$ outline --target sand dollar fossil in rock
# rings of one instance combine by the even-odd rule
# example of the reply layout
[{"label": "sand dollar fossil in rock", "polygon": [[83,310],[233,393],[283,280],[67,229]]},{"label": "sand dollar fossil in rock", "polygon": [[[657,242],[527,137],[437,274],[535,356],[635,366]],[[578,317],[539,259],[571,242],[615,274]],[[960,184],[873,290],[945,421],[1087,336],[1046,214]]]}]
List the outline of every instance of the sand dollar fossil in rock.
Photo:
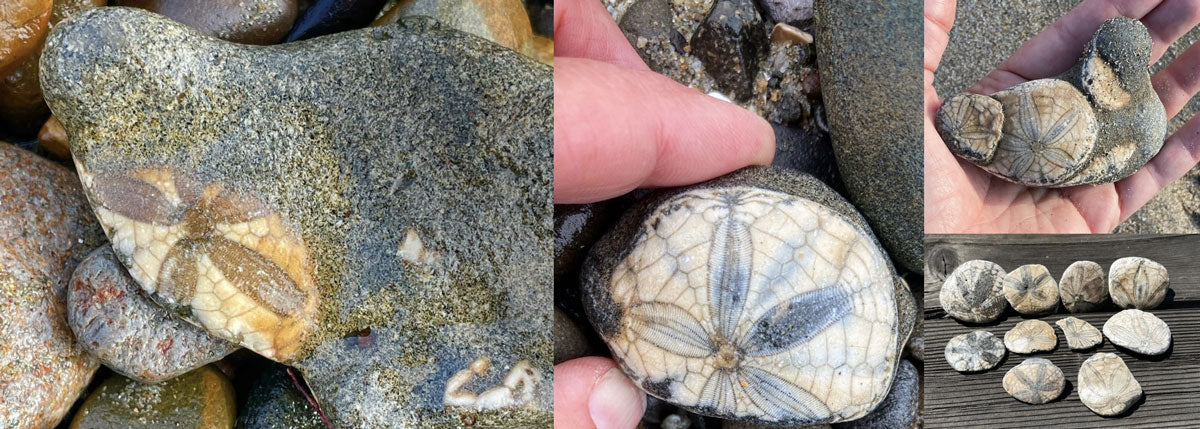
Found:
[{"label": "sand dollar fossil in rock", "polygon": [[1058,287],[1055,281],[1045,266],[1035,264],[1022,266],[1007,274],[1003,279],[1005,297],[1011,306],[1020,313],[1030,315],[1036,315],[1052,313],[1057,308],[1059,297]]},{"label": "sand dollar fossil in rock", "polygon": [[1114,303],[1123,308],[1134,308],[1142,310],[1152,309],[1160,305],[1165,298],[1169,285],[1169,277],[1166,268],[1162,265],[1149,259],[1140,257],[1126,257],[1114,261],[1110,267],[1109,274],[1108,291]]},{"label": "sand dollar fossil in rock", "polygon": [[1005,297],[1002,280],[1006,274],[999,265],[989,261],[973,260],[959,265],[945,280],[939,293],[939,299],[942,306],[950,315],[961,321],[981,323],[989,322],[998,318],[1009,305]]},{"label": "sand dollar fossil in rock", "polygon": [[1103,326],[1103,334],[1114,344],[1144,355],[1156,355],[1164,353],[1171,346],[1171,333],[1167,324],[1159,318],[1148,312],[1136,309],[1128,309],[1117,313],[1108,319]]},{"label": "sand dollar fossil in rock", "polygon": [[939,110],[936,118],[939,132],[944,141],[956,155],[974,162],[986,164],[990,163],[995,153],[997,144],[1002,135],[1004,121],[1003,106],[996,100],[988,96],[976,94],[960,94],[945,100]]},{"label": "sand dollar fossil in rock", "polygon": [[993,158],[985,169],[1006,179],[1019,183],[1042,185],[1059,183],[1068,179],[1082,169],[1092,153],[1097,133],[1097,125],[1091,108],[1083,94],[1068,83],[1057,79],[1042,79],[1025,83],[992,95],[1003,106],[1004,114],[1003,134],[997,144]]},{"label": "sand dollar fossil in rock", "polygon": [[1005,346],[1001,339],[987,331],[979,330],[953,337],[947,343],[945,350],[945,358],[952,368],[960,372],[972,372],[989,370],[999,364],[1007,354]]},{"label": "sand dollar fossil in rock", "polygon": [[1063,332],[1069,347],[1073,350],[1083,350],[1091,348],[1099,344],[1103,341],[1103,337],[1100,331],[1084,320],[1074,317],[1066,317],[1055,322]]},{"label": "sand dollar fossil in rock", "polygon": [[1030,358],[1009,370],[1005,375],[1002,382],[1005,391],[1020,401],[1032,404],[1043,404],[1058,398],[1062,393],[1065,386],[1065,379],[1062,371],[1049,360],[1042,358]]},{"label": "sand dollar fossil in rock", "polygon": [[[863,224],[841,212],[845,207],[758,186],[738,186],[736,178],[658,195],[628,214],[616,231],[593,248],[585,280],[590,316],[627,374],[650,394],[707,415],[743,420],[791,424],[853,420],[870,412],[887,394],[904,334],[897,319],[897,284],[886,257]],[[815,180],[792,173],[774,173],[816,186]],[[627,246],[614,257],[606,253],[618,243]],[[742,170],[742,179],[763,170]],[[610,276],[603,266],[612,263]]]},{"label": "sand dollar fossil in rock", "polygon": [[1098,353],[1085,360],[1080,368],[1077,380],[1080,399],[1091,411],[1103,416],[1114,416],[1123,413],[1142,397],[1142,388],[1121,358],[1114,353]]},{"label": "sand dollar fossil in rock", "polygon": [[1090,261],[1076,261],[1066,268],[1058,285],[1061,302],[1066,309],[1073,313],[1091,312],[1100,308],[1109,300],[1108,287],[1105,281],[1105,274],[1103,268],[1097,263]]},{"label": "sand dollar fossil in rock", "polygon": [[1023,321],[1017,324],[1004,334],[1004,343],[1007,349],[1015,353],[1025,354],[1051,350],[1057,346],[1057,338],[1053,328],[1046,322],[1034,319]]}]

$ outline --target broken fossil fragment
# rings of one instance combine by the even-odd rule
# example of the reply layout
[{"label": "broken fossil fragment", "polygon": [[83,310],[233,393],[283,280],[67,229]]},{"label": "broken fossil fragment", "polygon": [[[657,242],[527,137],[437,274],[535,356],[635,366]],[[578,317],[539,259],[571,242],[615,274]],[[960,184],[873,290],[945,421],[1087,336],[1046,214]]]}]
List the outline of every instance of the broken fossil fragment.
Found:
[{"label": "broken fossil fragment", "polygon": [[[99,8],[77,15],[53,29],[42,58],[42,81],[48,102],[67,131],[86,192],[122,263],[152,298],[205,330],[297,368],[312,388],[322,410],[335,427],[462,426],[460,412],[469,414],[479,426],[512,427],[545,426],[552,420],[551,350],[552,206],[552,69],[513,51],[421,18],[276,46],[245,46],[207,37],[164,17],[137,9]],[[532,399],[503,409],[476,411],[443,403],[450,377],[483,356],[497,369],[474,377],[468,388],[503,385],[508,369],[525,360],[536,371]]]},{"label": "broken fossil fragment", "polygon": [[1057,346],[1057,338],[1053,328],[1046,322],[1034,319],[1023,321],[1017,324],[1004,334],[1004,343],[1007,349],[1015,353],[1025,354],[1051,350]]},{"label": "broken fossil fragment", "polygon": [[1151,313],[1136,309],[1128,309],[1117,313],[1108,319],[1103,326],[1103,334],[1115,345],[1146,355],[1156,355],[1164,353],[1171,345],[1171,333],[1167,324]]},{"label": "broken fossil fragment", "polygon": [[1109,274],[1108,291],[1114,303],[1123,308],[1134,308],[1142,310],[1152,309],[1160,305],[1165,298],[1169,285],[1169,277],[1166,268],[1160,264],[1147,258],[1135,257],[1126,257],[1114,261],[1110,267]]},{"label": "broken fossil fragment", "polygon": [[1105,281],[1105,274],[1103,268],[1097,263],[1090,261],[1076,261],[1066,268],[1058,285],[1060,298],[1064,307],[1070,312],[1075,313],[1089,312],[1097,310],[1109,301],[1108,286]]},{"label": "broken fossil fragment", "polygon": [[984,371],[995,367],[1007,354],[1005,344],[991,332],[979,330],[953,337],[949,340],[945,349],[945,358],[952,368],[960,372],[969,372]]},{"label": "broken fossil fragment", "polygon": [[942,306],[952,317],[961,321],[980,323],[984,323],[996,320],[1009,305],[1004,293],[1002,280],[1006,274],[999,265],[989,261],[973,260],[959,265],[945,280],[939,293],[939,299]]},{"label": "broken fossil fragment", "polygon": [[990,95],[965,94],[953,96],[943,104],[936,117],[937,130],[953,153],[1008,181],[1032,186],[1061,187],[1085,184],[1111,183],[1131,175],[1158,153],[1166,134],[1165,109],[1151,84],[1147,67],[1150,59],[1152,40],[1146,28],[1137,20],[1119,17],[1104,22],[1086,46],[1077,64],[1057,77],[1029,81]]},{"label": "broken fossil fragment", "polygon": [[702,184],[655,193],[639,202],[591,251],[582,275],[587,314],[626,374],[647,393],[698,413],[735,420],[792,425],[849,421],[865,416],[883,400],[895,374],[900,351],[910,333],[917,314],[909,290],[897,276],[865,222],[844,199],[810,176],[775,167],[751,167]]},{"label": "broken fossil fragment", "polygon": [[1121,414],[1140,399],[1142,395],[1142,390],[1139,384],[1122,359],[1113,353],[1097,353],[1085,361],[1081,366],[1077,377],[1080,400],[1091,410],[1097,414],[1104,416],[1112,416]]},{"label": "broken fossil fragment", "polygon": [[1034,265],[1024,265],[1009,273],[1003,278],[1004,294],[1011,307],[1020,313],[1028,315],[1037,315],[1053,313],[1057,307],[1059,299],[1059,293],[1057,284],[1045,266],[1033,264]]},{"label": "broken fossil fragment", "polygon": [[1061,370],[1050,361],[1043,358],[1030,358],[1009,370],[1005,375],[1002,382],[1005,391],[1018,400],[1031,404],[1043,404],[1060,397],[1065,386],[1065,377]]},{"label": "broken fossil fragment", "polygon": [[1103,341],[1103,337],[1100,331],[1086,321],[1073,317],[1066,317],[1055,322],[1063,332],[1070,349],[1075,350],[1083,350],[1091,348],[1099,344]]}]

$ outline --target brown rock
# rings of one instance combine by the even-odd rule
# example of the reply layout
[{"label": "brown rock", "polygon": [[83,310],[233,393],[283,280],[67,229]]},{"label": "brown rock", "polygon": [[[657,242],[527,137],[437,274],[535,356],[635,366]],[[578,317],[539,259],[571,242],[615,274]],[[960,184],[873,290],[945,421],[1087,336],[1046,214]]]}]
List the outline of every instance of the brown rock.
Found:
[{"label": "brown rock", "polygon": [[42,44],[48,27],[52,4],[52,0],[6,0],[0,4],[0,72],[7,72],[9,68],[34,52]]},{"label": "brown rock", "polygon": [[531,57],[541,60],[535,49],[532,29],[527,12],[520,0],[415,0],[407,2],[400,2],[373,22],[373,26],[393,23],[401,18],[411,16],[429,16],[456,29],[479,36]]},{"label": "brown rock", "polygon": [[57,159],[69,159],[71,156],[68,137],[65,129],[55,116],[51,115],[42,127],[37,136],[39,145]]},{"label": "brown rock", "polygon": [[297,15],[297,5],[295,0],[207,0],[203,1],[185,0],[116,0],[115,5],[141,8],[159,13],[182,23],[202,33],[233,42],[260,45],[274,44],[280,41],[292,27]]}]

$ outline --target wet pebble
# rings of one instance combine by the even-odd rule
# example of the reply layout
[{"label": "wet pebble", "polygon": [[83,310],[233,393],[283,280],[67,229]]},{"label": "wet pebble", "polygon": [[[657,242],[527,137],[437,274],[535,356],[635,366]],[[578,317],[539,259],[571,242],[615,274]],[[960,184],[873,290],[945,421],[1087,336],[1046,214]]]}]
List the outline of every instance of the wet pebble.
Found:
[{"label": "wet pebble", "polygon": [[716,0],[715,4],[691,39],[692,52],[700,59],[708,73],[715,81],[719,89],[739,101],[748,99],[753,93],[752,85],[759,68],[759,56],[763,54],[767,43],[767,35],[761,25],[762,21],[752,0]]},{"label": "wet pebble", "polygon": [[945,358],[952,368],[960,372],[974,372],[992,369],[1007,355],[1005,344],[991,332],[979,330],[953,337],[948,342],[945,349]]},{"label": "wet pebble", "polygon": [[1171,345],[1171,333],[1167,324],[1151,313],[1135,309],[1128,309],[1120,312],[1109,318],[1103,326],[1103,334],[1115,345],[1146,355],[1156,355],[1164,353]]},{"label": "wet pebble", "polygon": [[1114,416],[1124,413],[1141,398],[1143,392],[1141,387],[1122,359],[1114,353],[1098,353],[1087,359],[1081,366],[1078,375],[1078,389],[1081,402],[1095,413],[1104,416]]},{"label": "wet pebble", "polygon": [[165,15],[190,27],[204,34],[239,43],[263,45],[279,42],[292,26],[297,14],[297,0],[208,0],[204,1],[184,0],[113,0],[114,5],[141,8]]},{"label": "wet pebble", "polygon": [[979,323],[984,323],[996,320],[1008,307],[1008,302],[1005,296],[1003,279],[1006,273],[999,265],[989,261],[979,260],[972,260],[959,265],[944,281],[939,294],[939,299],[942,306],[951,316],[961,321]]},{"label": "wet pebble", "polygon": [[1028,315],[1037,315],[1053,313],[1059,303],[1059,293],[1057,284],[1045,266],[1036,264],[1022,266],[1007,274],[1003,280],[1005,296],[1012,308],[1020,313]]},{"label": "wet pebble", "polygon": [[1066,268],[1058,285],[1060,298],[1064,307],[1070,312],[1075,313],[1091,312],[1099,309],[1109,301],[1108,289],[1103,268],[1097,263],[1090,261],[1076,261]]},{"label": "wet pebble", "polygon": [[1140,257],[1126,257],[1114,261],[1110,267],[1109,274],[1108,291],[1114,303],[1123,308],[1134,308],[1142,310],[1153,309],[1162,303],[1169,287],[1169,277],[1166,268],[1162,265],[1149,259]]},{"label": "wet pebble", "polygon": [[325,429],[326,427],[320,416],[300,391],[284,366],[271,364],[268,368],[264,369],[254,382],[248,393],[243,406],[238,413],[237,427],[244,429]]},{"label": "wet pebble", "polygon": [[1057,338],[1053,328],[1046,322],[1037,319],[1023,321],[1017,324],[1004,335],[1004,344],[1008,350],[1017,353],[1025,354],[1051,350],[1057,346]]},{"label": "wet pebble", "polygon": [[1103,341],[1103,336],[1100,331],[1089,323],[1081,319],[1074,317],[1066,317],[1055,322],[1063,332],[1070,349],[1075,350],[1084,350],[1094,347]]},{"label": "wet pebble", "polygon": [[363,27],[373,21],[387,0],[314,0],[303,14],[297,19],[285,38],[285,42],[290,42]]},{"label": "wet pebble", "polygon": [[8,0],[0,5],[0,63],[0,72],[6,72],[8,68],[27,56],[33,54],[44,39],[48,26],[53,0]]},{"label": "wet pebble", "polygon": [[208,365],[162,383],[153,384],[141,383],[119,375],[112,376],[95,389],[82,404],[71,421],[70,429],[97,428],[127,428],[136,427],[159,428],[233,428],[235,420],[236,408],[233,387],[229,379],[213,366]]},{"label": "wet pebble", "polygon": [[1005,375],[1002,382],[1005,391],[1015,398],[1023,402],[1031,404],[1043,404],[1058,398],[1062,393],[1065,386],[1065,377],[1061,370],[1050,361],[1043,358],[1030,358],[1009,370]]}]

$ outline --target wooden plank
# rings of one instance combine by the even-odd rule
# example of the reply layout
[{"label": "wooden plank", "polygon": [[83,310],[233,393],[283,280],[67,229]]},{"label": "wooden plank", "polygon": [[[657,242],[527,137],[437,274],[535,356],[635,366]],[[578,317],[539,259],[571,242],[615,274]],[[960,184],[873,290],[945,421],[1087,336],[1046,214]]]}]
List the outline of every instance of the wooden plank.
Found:
[{"label": "wooden plank", "polygon": [[[926,236],[925,335],[928,357],[924,366],[925,402],[925,422],[927,427],[1052,427],[1057,428],[1130,427],[1150,425],[1157,427],[1197,427],[1200,423],[1200,246],[1200,236],[1113,236],[1109,235],[1031,236],[956,235],[952,236]],[[1017,323],[1028,318],[1009,310],[999,321],[981,325],[966,325],[946,316],[937,299],[942,278],[960,263],[973,259],[991,260],[1010,270],[1027,263],[1043,263],[1057,279],[1069,264],[1078,260],[1093,260],[1107,269],[1113,260],[1125,256],[1148,257],[1165,265],[1171,278],[1172,298],[1151,312],[1166,322],[1172,330],[1172,348],[1164,356],[1146,357],[1118,349],[1106,340],[1100,347],[1081,352],[1071,351],[1057,326],[1058,347],[1052,351],[1028,355],[1010,353],[998,367],[984,373],[962,374],[950,368],[943,355],[948,339],[980,328],[1001,337]],[[1094,414],[1079,401],[1077,386],[1078,370],[1084,360],[1098,352],[1110,352],[1122,357],[1144,390],[1144,399],[1133,411],[1117,418],[1106,418]],[[1042,357],[1053,361],[1066,375],[1067,386],[1063,396],[1049,404],[1031,405],[1020,402],[1008,395],[1002,387],[1002,378],[1007,371],[1030,357]],[[1074,315],[1101,329],[1105,321],[1119,310],[1114,307],[1105,311]],[[1051,324],[1069,314],[1060,308],[1059,313],[1038,318]]]}]

